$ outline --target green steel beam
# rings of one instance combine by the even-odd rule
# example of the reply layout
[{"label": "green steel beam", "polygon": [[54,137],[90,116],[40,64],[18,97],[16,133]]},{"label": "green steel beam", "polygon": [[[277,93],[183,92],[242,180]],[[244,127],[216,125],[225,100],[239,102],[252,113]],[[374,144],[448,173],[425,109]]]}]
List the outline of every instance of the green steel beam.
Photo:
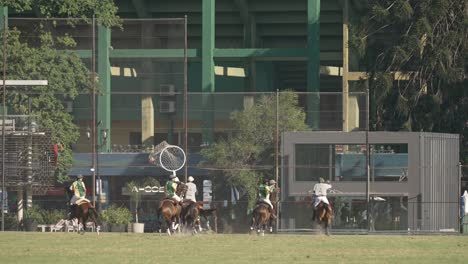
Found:
[{"label": "green steel beam", "polygon": [[[98,76],[100,91],[100,95],[98,96],[97,119],[100,125],[97,127],[98,139],[98,152],[110,152],[111,140],[111,86],[110,59],[109,61],[110,55],[109,51],[111,36],[111,30],[103,26],[99,25],[98,28],[98,49],[97,53],[98,69]],[[103,134],[104,129],[107,129],[107,140],[104,141]]]},{"label": "green steel beam", "polygon": [[[183,49],[118,49],[116,50],[111,50],[110,57],[115,58],[181,58],[185,55]],[[187,49],[187,56],[190,58],[200,57],[200,50],[194,49]]]},{"label": "green steel beam", "polygon": [[202,90],[203,94],[202,99],[203,108],[206,114],[202,117],[202,122],[203,126],[202,130],[202,139],[204,144],[209,144],[213,142],[214,119],[213,106],[213,94],[215,90],[214,60],[215,38],[215,0],[203,0],[202,3],[203,10],[202,17],[203,22],[202,29]]},{"label": "green steel beam", "polygon": [[320,0],[307,0],[307,12],[308,16],[307,29],[307,55],[308,59],[307,76],[307,91],[316,93],[318,94],[309,94],[307,100],[307,124],[314,130],[319,130],[319,119],[320,101],[318,93],[320,90],[320,28],[319,20],[320,16]]},{"label": "green steel beam", "polygon": [[6,6],[0,6],[0,31],[1,29],[3,33],[4,24],[3,26],[4,18],[6,18],[6,25],[8,28],[8,7]]},{"label": "green steel beam", "polygon": [[[213,49],[213,56],[216,58],[261,58],[281,58],[304,59],[304,60],[308,58],[308,49],[304,48],[248,48],[244,49],[238,48],[240,49]],[[110,58],[183,58],[183,49],[118,49],[116,50],[110,50]],[[342,51],[338,52],[320,52],[320,61],[342,61]],[[201,58],[202,51],[199,49],[188,49],[188,58]],[[75,50],[80,58],[91,58],[91,50]]]},{"label": "green steel beam", "polygon": [[80,58],[82,58],[87,59],[92,58],[92,50],[74,50]]},{"label": "green steel beam", "polygon": [[[177,13],[181,12],[188,13],[188,12],[195,13],[202,13],[204,10],[203,5],[199,3],[207,0],[200,1],[188,0],[178,0],[176,1],[149,1],[149,4],[147,8],[148,12],[153,13]],[[306,1],[263,0],[256,0],[254,1],[249,1],[249,9],[253,12],[266,12],[277,11],[281,12],[294,11],[303,11],[307,10],[307,5]],[[216,12],[239,12],[233,1],[217,1],[217,8]],[[119,12],[128,13],[135,12],[135,8],[131,1],[119,1]],[[336,1],[323,1],[322,6],[322,11],[336,11],[342,9]]]}]

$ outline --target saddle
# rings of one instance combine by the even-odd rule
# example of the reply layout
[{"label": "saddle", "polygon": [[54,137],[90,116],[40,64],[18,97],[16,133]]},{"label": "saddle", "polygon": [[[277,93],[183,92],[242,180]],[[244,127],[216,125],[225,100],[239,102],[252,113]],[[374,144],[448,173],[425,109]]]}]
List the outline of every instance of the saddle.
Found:
[{"label": "saddle", "polygon": [[90,207],[90,208],[94,208],[94,207],[90,201],[91,200],[89,200],[85,198],[81,198],[79,199],[74,203],[78,206],[79,206],[83,204],[88,203]]},{"label": "saddle", "polygon": [[179,204],[179,202],[173,198],[165,197],[167,198],[165,198],[161,201],[161,205],[163,201],[167,200],[172,202],[174,206],[180,205]]},{"label": "saddle", "polygon": [[254,207],[257,207],[261,205],[263,205],[267,207],[272,213],[273,209],[274,208],[270,207],[270,206],[267,202],[260,200],[259,199],[256,203],[256,206]]}]

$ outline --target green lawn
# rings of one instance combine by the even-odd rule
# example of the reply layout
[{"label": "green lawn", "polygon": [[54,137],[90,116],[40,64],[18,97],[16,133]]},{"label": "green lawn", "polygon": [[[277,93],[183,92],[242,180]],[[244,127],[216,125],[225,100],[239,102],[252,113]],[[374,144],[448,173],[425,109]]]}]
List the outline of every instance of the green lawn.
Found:
[{"label": "green lawn", "polygon": [[82,257],[81,263],[197,263],[352,263],[468,263],[468,236],[405,236],[339,235],[327,237],[322,235],[268,235],[264,237],[245,235],[207,235],[170,237],[153,234],[104,233],[98,236],[94,233],[88,233],[82,236],[71,233],[0,232],[0,263],[69,263],[71,259],[75,264]]}]

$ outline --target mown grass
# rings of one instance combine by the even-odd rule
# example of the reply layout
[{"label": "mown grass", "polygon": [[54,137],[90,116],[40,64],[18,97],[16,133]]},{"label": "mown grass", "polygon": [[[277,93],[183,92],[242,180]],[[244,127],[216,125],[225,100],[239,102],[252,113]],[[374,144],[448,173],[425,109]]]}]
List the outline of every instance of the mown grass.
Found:
[{"label": "mown grass", "polygon": [[333,263],[468,263],[468,236],[405,236],[339,235],[327,237],[322,235],[268,235],[264,237],[245,235],[207,235],[170,237],[152,234],[103,233],[99,236],[93,233],[88,233],[82,236],[72,233],[0,232],[0,263],[169,263]]}]

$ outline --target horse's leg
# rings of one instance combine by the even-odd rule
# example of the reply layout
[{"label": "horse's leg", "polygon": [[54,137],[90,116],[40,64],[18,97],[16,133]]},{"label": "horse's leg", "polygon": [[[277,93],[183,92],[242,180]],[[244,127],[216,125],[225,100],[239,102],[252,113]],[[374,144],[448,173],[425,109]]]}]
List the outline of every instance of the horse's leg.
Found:
[{"label": "horse's leg", "polygon": [[255,227],[255,214],[253,214],[252,217],[251,221],[251,225],[250,230],[253,231]]},{"label": "horse's leg", "polygon": [[272,233],[273,233],[273,220],[271,216],[270,217],[268,221],[269,225],[269,232]]}]

